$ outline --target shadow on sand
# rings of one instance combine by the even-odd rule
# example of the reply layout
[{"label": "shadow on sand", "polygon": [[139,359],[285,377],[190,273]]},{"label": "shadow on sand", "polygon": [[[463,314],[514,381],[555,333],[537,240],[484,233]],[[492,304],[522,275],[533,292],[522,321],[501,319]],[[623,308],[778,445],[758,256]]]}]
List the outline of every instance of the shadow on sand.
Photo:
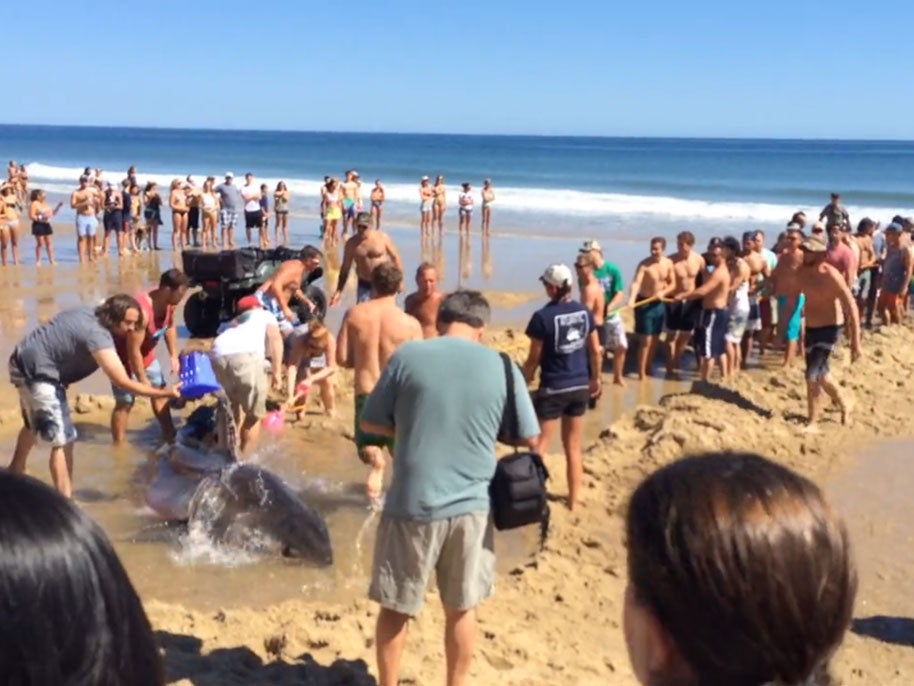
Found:
[{"label": "shadow on sand", "polygon": [[903,646],[914,647],[914,619],[905,617],[883,616],[875,616],[866,618],[854,619],[851,624],[852,632],[861,636],[870,637],[884,642]]},{"label": "shadow on sand", "polygon": [[739,408],[756,414],[764,418],[770,418],[774,415],[771,410],[757,404],[737,390],[706,381],[697,380],[692,383],[690,393],[731,404]]},{"label": "shadow on sand", "polygon": [[349,660],[339,659],[327,666],[318,664],[309,653],[298,657],[299,662],[290,663],[280,659],[267,663],[245,646],[217,649],[205,655],[201,654],[202,641],[197,637],[158,631],[156,637],[164,652],[167,679],[169,683],[185,679],[195,686],[239,686],[251,684],[330,686],[378,686],[375,678],[369,673],[367,664],[362,660]]}]

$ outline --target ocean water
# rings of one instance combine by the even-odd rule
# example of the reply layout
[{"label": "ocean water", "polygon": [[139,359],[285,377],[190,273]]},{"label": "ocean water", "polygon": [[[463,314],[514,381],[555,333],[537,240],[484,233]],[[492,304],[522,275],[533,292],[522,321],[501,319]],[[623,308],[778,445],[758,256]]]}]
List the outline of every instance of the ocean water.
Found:
[{"label": "ocean water", "polygon": [[421,176],[443,174],[448,185],[452,220],[456,224],[456,198],[461,182],[472,182],[477,197],[483,178],[491,177],[497,195],[492,222],[513,234],[547,237],[560,234],[632,239],[681,226],[717,233],[756,226],[776,232],[798,208],[816,214],[828,201],[830,191],[841,191],[853,221],[867,215],[883,221],[897,213],[914,214],[914,142],[605,138],[228,131],[25,126],[0,125],[0,154],[26,163],[34,183],[52,193],[69,193],[84,166],[103,168],[107,179],[120,181],[129,165],[136,164],[141,181],[154,177],[161,184],[190,173],[201,179],[210,173],[219,179],[229,170],[240,176],[249,170],[272,187],[282,178],[292,191],[292,210],[300,216],[316,216],[322,179],[326,174],[340,177],[348,167],[360,171],[366,193],[377,177],[386,185],[388,218],[400,225],[418,224],[418,182]]},{"label": "ocean water", "polygon": [[[536,277],[548,262],[571,263],[582,238],[600,239],[606,256],[631,276],[639,258],[646,256],[649,236],[665,236],[670,243],[680,230],[692,230],[701,245],[713,235],[738,234],[753,227],[764,229],[771,243],[793,213],[802,209],[815,218],[834,190],[842,193],[854,223],[866,215],[885,222],[895,214],[914,215],[914,142],[599,138],[187,130],[0,125],[0,157],[26,163],[33,186],[46,189],[52,201],[67,199],[84,167],[103,168],[105,178],[119,183],[130,165],[137,165],[140,182],[154,178],[165,190],[172,179],[192,174],[199,180],[233,171],[237,178],[249,171],[272,188],[282,178],[291,189],[290,238],[293,246],[319,241],[319,191],[324,175],[342,176],[349,167],[361,172],[365,201],[376,177],[381,179],[387,192],[383,226],[398,244],[408,273],[424,258],[438,263],[442,288],[465,287],[513,291],[538,289]],[[418,239],[419,214],[418,185],[421,175],[444,175],[449,189],[444,241],[434,256]],[[477,202],[472,230],[479,231],[479,188],[487,176],[496,190],[492,240],[457,241],[457,201],[461,181],[471,182]],[[75,241],[63,229],[54,242],[61,262],[76,262]],[[27,265],[33,260],[27,226],[23,225],[23,252]],[[159,245],[170,245],[170,218],[166,212]],[[60,225],[72,225],[72,212],[65,208],[58,217]],[[180,265],[180,257],[166,253],[161,261]]]}]

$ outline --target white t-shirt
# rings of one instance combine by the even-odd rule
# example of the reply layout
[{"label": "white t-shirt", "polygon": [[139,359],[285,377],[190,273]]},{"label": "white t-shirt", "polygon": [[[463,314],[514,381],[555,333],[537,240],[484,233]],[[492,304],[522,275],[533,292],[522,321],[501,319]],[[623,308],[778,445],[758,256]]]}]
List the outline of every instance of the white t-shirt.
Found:
[{"label": "white t-shirt", "polygon": [[242,315],[243,321],[230,327],[216,337],[212,347],[212,353],[218,357],[224,357],[230,355],[247,353],[266,358],[266,332],[269,325],[278,325],[276,318],[273,314],[263,309],[254,309]]},{"label": "white t-shirt", "polygon": [[248,212],[255,212],[261,210],[260,201],[261,193],[259,187],[252,183],[244,186],[242,189],[242,195],[245,202],[244,210]]}]

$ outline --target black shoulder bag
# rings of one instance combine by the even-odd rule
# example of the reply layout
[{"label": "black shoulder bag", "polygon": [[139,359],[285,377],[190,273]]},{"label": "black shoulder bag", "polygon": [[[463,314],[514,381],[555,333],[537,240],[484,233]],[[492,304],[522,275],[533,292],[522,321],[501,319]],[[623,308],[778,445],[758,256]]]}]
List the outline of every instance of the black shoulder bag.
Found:
[{"label": "black shoulder bag", "polygon": [[[516,446],[514,454],[498,460],[495,473],[490,485],[490,494],[494,525],[499,530],[511,529],[536,523],[540,524],[540,544],[542,549],[548,532],[550,516],[546,485],[549,474],[539,454],[531,451],[519,452]],[[504,443],[513,443],[518,437],[519,430],[514,386],[513,361],[506,353],[500,353],[504,364],[507,394],[502,422],[498,440]]]}]

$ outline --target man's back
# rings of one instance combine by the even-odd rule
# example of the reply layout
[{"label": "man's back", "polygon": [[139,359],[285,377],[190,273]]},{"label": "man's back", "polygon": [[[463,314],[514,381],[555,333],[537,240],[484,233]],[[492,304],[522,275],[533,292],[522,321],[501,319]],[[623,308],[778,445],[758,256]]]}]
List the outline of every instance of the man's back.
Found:
[{"label": "man's back", "polygon": [[[364,417],[373,418],[375,407],[395,407],[396,416],[390,418],[397,430],[397,447],[393,479],[385,501],[385,516],[424,520],[441,519],[489,509],[488,485],[495,468],[494,448],[504,409],[506,396],[504,365],[498,353],[478,343],[453,336],[444,336],[426,341],[405,343],[392,358],[364,410]],[[538,431],[537,421],[529,401],[517,403],[520,435],[535,435]],[[513,364],[515,394],[527,395],[526,386],[518,368]]]},{"label": "man's back", "polygon": [[371,391],[385,366],[390,358],[400,345],[407,341],[422,339],[422,331],[418,321],[401,310],[393,298],[373,299],[353,306],[347,314],[348,347],[351,355],[350,360],[354,369],[356,393],[366,393]]}]

